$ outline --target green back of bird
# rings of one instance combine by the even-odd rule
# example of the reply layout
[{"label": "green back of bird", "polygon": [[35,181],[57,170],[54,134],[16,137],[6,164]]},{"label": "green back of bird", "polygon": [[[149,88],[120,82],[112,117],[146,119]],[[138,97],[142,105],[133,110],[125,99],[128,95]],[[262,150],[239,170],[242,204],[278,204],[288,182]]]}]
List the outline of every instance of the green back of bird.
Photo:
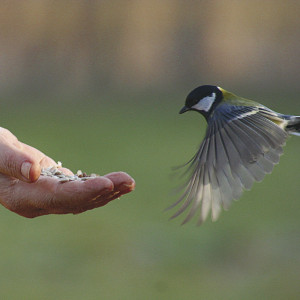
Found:
[{"label": "green back of bird", "polygon": [[223,89],[219,87],[219,88],[222,92],[223,96],[223,101],[227,102],[229,104],[238,106],[242,106],[259,107],[265,107],[257,102],[247,99],[240,97]]}]

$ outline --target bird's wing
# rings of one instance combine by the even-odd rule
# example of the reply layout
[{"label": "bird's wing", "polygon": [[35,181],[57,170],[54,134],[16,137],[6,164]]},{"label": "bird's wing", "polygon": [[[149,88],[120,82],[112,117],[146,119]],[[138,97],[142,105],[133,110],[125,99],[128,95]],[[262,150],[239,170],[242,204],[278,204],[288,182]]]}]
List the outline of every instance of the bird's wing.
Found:
[{"label": "bird's wing", "polygon": [[208,126],[205,137],[198,151],[188,166],[190,173],[187,185],[182,196],[172,207],[182,202],[181,208],[171,217],[174,218],[190,207],[189,212],[183,222],[184,224],[191,219],[199,209],[200,215],[198,222],[199,226],[206,219],[210,211],[212,212],[212,219],[216,220],[221,212],[221,208],[228,209],[233,199],[237,199],[241,196],[244,189],[249,190],[255,181],[262,181],[266,173],[271,173],[273,166],[279,162],[279,158],[283,151],[282,149],[285,144],[288,134],[276,124],[262,115],[257,107],[225,105],[221,104],[215,110],[213,114],[208,120]]}]

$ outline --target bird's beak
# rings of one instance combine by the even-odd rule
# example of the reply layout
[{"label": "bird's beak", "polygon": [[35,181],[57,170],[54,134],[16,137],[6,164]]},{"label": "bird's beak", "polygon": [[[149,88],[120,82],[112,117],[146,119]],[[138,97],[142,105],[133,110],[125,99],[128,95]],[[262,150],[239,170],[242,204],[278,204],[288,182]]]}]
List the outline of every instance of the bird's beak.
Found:
[{"label": "bird's beak", "polygon": [[185,106],[180,110],[179,114],[185,113],[186,111],[191,110],[187,107]]}]

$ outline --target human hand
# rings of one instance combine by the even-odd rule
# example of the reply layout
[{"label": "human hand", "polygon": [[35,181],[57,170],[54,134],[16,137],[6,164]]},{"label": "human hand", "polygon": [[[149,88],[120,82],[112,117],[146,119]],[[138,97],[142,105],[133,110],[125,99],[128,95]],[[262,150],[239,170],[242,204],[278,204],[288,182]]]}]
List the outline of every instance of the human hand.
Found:
[{"label": "human hand", "polygon": [[[71,213],[76,214],[102,206],[119,197],[134,190],[135,184],[134,180],[127,174],[123,172],[115,172],[103,176],[91,178],[85,181],[72,181],[61,183],[58,179],[45,176],[40,176],[42,168],[46,168],[52,166],[57,166],[55,161],[36,149],[19,141],[9,130],[0,127],[0,203],[10,210],[22,216],[29,218],[50,214],[66,214]],[[65,174],[73,174],[69,169],[57,167]]]}]

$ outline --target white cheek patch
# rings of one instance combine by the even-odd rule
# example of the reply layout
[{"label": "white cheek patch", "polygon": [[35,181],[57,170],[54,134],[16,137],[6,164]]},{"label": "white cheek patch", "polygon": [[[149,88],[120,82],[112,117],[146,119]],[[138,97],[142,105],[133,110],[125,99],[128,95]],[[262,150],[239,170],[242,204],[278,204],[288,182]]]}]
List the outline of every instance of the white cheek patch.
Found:
[{"label": "white cheek patch", "polygon": [[212,93],[211,96],[208,96],[199,101],[198,103],[193,106],[191,107],[196,110],[208,112],[213,104],[216,98],[216,94],[214,93]]}]

